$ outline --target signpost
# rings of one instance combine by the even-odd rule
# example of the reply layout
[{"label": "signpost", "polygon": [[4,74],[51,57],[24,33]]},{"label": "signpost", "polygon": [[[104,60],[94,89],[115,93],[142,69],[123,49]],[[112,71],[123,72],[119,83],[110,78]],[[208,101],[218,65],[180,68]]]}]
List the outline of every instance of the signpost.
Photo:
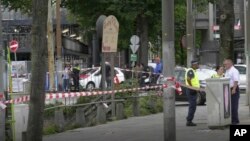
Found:
[{"label": "signpost", "polygon": [[10,51],[14,53],[15,55],[15,62],[17,60],[16,57],[16,52],[19,46],[18,42],[15,40],[11,40],[9,43]]},{"label": "signpost", "polygon": [[138,45],[140,40],[138,36],[136,35],[132,35],[132,37],[130,39],[131,44],[130,47],[132,51],[133,54],[131,54],[130,59],[131,62],[132,60],[132,66],[134,66],[134,64],[137,60],[137,55],[135,54],[137,51],[139,47],[139,45]]},{"label": "signpost", "polygon": [[134,62],[137,61],[137,54],[131,54],[130,57],[130,61]]},{"label": "signpost", "polygon": [[[119,23],[116,18],[115,16],[111,15],[104,20],[103,24],[103,28],[102,45],[102,52],[104,57],[105,55],[103,54],[108,53],[109,53],[111,58],[110,61],[111,59],[110,65],[111,63],[111,73],[110,78],[108,78],[111,83],[110,89],[111,88],[113,91],[114,87],[114,80],[113,82],[114,74],[114,53],[117,52],[118,37],[119,29]],[[115,115],[115,102],[113,101],[115,97],[113,92],[111,96],[112,101],[111,105],[112,113],[112,117],[116,116]],[[103,70],[105,69],[104,60],[105,59],[103,56],[102,61],[103,65],[102,63]],[[104,74],[103,72],[102,74]],[[107,86],[109,86],[108,84]]]}]

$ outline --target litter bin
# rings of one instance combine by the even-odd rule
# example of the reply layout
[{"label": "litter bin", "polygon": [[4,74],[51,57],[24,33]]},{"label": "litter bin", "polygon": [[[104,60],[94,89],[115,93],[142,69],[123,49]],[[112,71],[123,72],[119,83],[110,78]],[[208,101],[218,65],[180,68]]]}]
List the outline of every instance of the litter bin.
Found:
[{"label": "litter bin", "polygon": [[207,107],[207,111],[208,127],[211,128],[222,128],[228,125],[230,125],[231,121],[231,95],[229,82],[229,78],[209,78],[211,79],[206,79],[206,93]]}]

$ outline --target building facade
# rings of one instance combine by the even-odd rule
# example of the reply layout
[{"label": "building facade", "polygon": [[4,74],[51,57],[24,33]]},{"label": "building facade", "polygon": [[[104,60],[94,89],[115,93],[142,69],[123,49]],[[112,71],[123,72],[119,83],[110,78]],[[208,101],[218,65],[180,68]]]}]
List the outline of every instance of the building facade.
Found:
[{"label": "building facade", "polygon": [[[208,65],[213,65],[211,66],[219,65],[219,49],[220,43],[219,26],[219,16],[218,9],[216,5],[210,3],[206,11],[202,13],[197,13],[195,16],[195,31],[197,32],[201,32],[201,44],[199,49],[198,50],[196,55],[200,58],[201,64]],[[234,35],[234,63],[245,63],[244,46],[244,1],[234,1],[235,22]]]},{"label": "building facade", "polygon": [[[30,61],[31,59],[30,55],[31,51],[31,35],[32,19],[27,14],[23,14],[19,11],[15,11],[7,9],[2,9],[3,37],[4,47],[8,47],[10,41],[15,40],[18,42],[19,46],[15,54],[11,52],[11,60],[24,61]],[[79,31],[79,26],[74,22],[67,20],[68,14],[67,9],[61,8],[61,17],[62,39],[62,57],[64,63],[70,63],[74,66],[74,63],[78,63],[82,65],[82,67],[86,67],[88,64],[89,54],[89,50],[88,45],[81,40],[81,35],[78,31]],[[53,14],[53,22],[54,40],[56,36],[55,30],[56,32],[55,26],[56,28],[56,21],[55,14]],[[54,46],[55,54],[56,56],[56,46]]]}]

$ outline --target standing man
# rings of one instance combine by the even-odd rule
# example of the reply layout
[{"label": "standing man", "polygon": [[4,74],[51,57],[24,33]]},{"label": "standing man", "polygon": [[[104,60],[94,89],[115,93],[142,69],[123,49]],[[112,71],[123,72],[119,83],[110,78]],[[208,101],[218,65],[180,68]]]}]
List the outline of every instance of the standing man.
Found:
[{"label": "standing man", "polygon": [[197,94],[197,90],[194,90],[200,88],[200,85],[197,73],[196,74],[196,69],[200,68],[199,67],[199,62],[195,60],[194,60],[192,61],[191,62],[191,68],[188,68],[186,71],[185,77],[186,85],[194,88],[194,89],[186,88],[186,92],[189,104],[188,113],[187,117],[186,118],[187,121],[186,126],[196,126],[196,124],[192,122],[196,110],[197,102],[196,104]]},{"label": "standing man", "polygon": [[156,57],[155,60],[156,66],[154,70],[154,73],[159,74],[163,73],[162,72],[163,67],[161,61],[162,60],[158,57]]},{"label": "standing man", "polygon": [[225,77],[231,78],[230,79],[231,97],[231,105],[232,117],[231,122],[232,120],[232,124],[239,124],[238,112],[239,100],[240,95],[239,90],[239,80],[240,82],[239,72],[233,65],[233,63],[231,59],[225,59],[223,63],[223,64],[226,70],[225,75]]},{"label": "standing man", "polygon": [[156,65],[156,66],[154,69],[153,79],[152,77],[153,80],[152,83],[156,84],[157,81],[161,73],[162,73],[163,67],[160,57],[156,57],[154,61],[155,61]]},{"label": "standing man", "polygon": [[70,69],[69,65],[66,64],[64,69],[62,77],[63,79],[63,90],[64,92],[68,92],[69,90],[69,81]]}]

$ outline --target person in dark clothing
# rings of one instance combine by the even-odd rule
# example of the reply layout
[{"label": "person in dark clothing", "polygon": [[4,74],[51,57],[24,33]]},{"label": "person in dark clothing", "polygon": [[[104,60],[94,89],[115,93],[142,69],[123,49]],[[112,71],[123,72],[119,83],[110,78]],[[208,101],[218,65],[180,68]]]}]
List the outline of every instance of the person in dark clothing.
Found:
[{"label": "person in dark clothing", "polygon": [[111,76],[111,67],[109,63],[107,62],[105,62],[105,67],[106,71],[105,72],[106,78],[107,88],[111,88],[111,79],[112,81]]},{"label": "person in dark clothing", "polygon": [[74,68],[73,66],[73,77],[72,75],[74,84],[74,89],[75,91],[79,91],[79,77],[80,69],[79,64],[76,64]]},{"label": "person in dark clothing", "polygon": [[132,76],[132,71],[131,73],[130,69],[128,65],[124,65],[122,71],[124,74],[126,80],[131,78]]},{"label": "person in dark clothing", "polygon": [[[111,76],[111,64],[110,66],[109,62],[105,62],[105,70],[104,68],[105,72],[105,75],[104,73],[105,77],[106,78],[102,77],[101,76],[101,80],[100,84],[101,82],[100,86],[103,88],[102,80],[105,79],[104,81],[106,81],[106,86],[105,84],[104,88],[108,87],[106,88],[111,88],[111,79],[112,81]],[[103,70],[102,69],[102,66],[100,71],[101,75]]]},{"label": "person in dark clothing", "polygon": [[196,126],[196,124],[191,121],[193,120],[196,110],[197,102],[196,104],[197,94],[197,90],[195,90],[200,88],[200,85],[197,73],[196,71],[199,67],[199,62],[195,60],[194,59],[191,63],[192,67],[187,69],[186,72],[185,77],[185,81],[186,85],[192,87],[192,89],[187,87],[186,92],[189,104],[188,113],[187,117],[186,118],[187,121],[186,126]]},{"label": "person in dark clothing", "polygon": [[143,71],[140,75],[140,87],[143,87],[147,85],[151,84],[151,74],[152,72],[150,67],[149,66],[145,66],[145,68],[143,64],[144,69],[143,67]]},{"label": "person in dark clothing", "polygon": [[223,63],[223,64],[226,70],[225,74],[225,78],[226,77],[230,78],[230,82],[231,96],[231,113],[232,111],[231,118],[232,124],[235,125],[240,123],[238,113],[239,102],[240,94],[239,87],[240,79],[240,75],[238,70],[234,67],[232,59],[225,59]]}]

